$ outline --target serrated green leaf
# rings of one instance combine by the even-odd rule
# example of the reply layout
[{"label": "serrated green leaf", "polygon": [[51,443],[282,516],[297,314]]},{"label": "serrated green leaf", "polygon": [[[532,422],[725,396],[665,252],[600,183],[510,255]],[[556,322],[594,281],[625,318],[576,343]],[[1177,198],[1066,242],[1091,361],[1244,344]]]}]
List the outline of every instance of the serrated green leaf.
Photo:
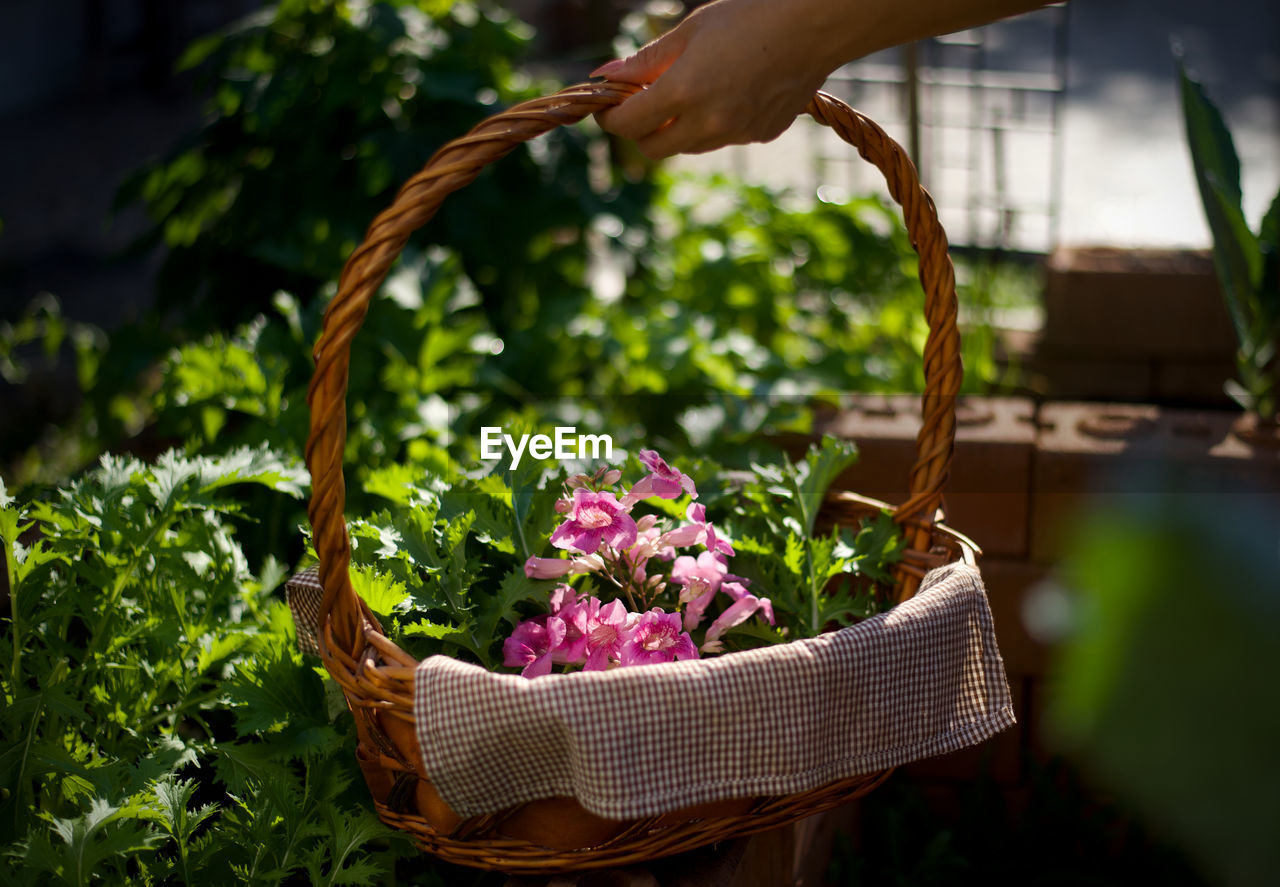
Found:
[{"label": "serrated green leaf", "polygon": [[261,485],[299,499],[303,497],[309,485],[309,476],[303,465],[296,458],[278,453],[264,443],[256,448],[241,447],[211,461],[197,463],[200,471],[201,493],[207,493],[230,485],[249,483]]},{"label": "serrated green leaf", "polygon": [[46,839],[38,845],[27,843],[27,862],[77,885],[89,883],[90,879],[110,868],[122,867],[133,854],[152,849],[157,840],[139,821],[139,808],[135,805],[115,806],[101,798],[93,798],[87,812],[78,817],[70,818],[45,817],[50,830],[64,845],[57,849]]},{"label": "serrated green leaf", "polygon": [[401,634],[408,636],[418,636],[457,643],[453,639],[461,634],[457,626],[434,623],[428,620],[419,620],[409,623],[401,628]]},{"label": "serrated green leaf", "polygon": [[808,576],[808,561],[803,539],[796,534],[789,534],[785,537],[783,563],[792,574],[799,579],[806,580]]},{"label": "serrated green leaf", "polygon": [[853,443],[825,434],[820,443],[810,447],[805,459],[795,466],[794,483],[796,502],[802,510],[802,524],[805,536],[811,535],[816,518],[828,490],[837,477],[857,461],[857,449]]},{"label": "serrated green leaf", "polygon": [[415,486],[421,481],[422,473],[416,466],[399,463],[379,466],[369,471],[364,480],[364,490],[370,494],[380,496],[401,505],[409,505],[415,495]]},{"label": "serrated green leaf", "polygon": [[392,577],[371,567],[355,566],[350,571],[352,586],[357,595],[377,614],[386,616],[407,610],[411,602],[411,595],[402,582],[398,582]]},{"label": "serrated green leaf", "polygon": [[253,639],[252,635],[246,632],[226,632],[206,635],[200,639],[200,651],[196,665],[196,671],[202,674],[249,647]]},{"label": "serrated green leaf", "polygon": [[514,624],[516,620],[516,605],[531,602],[543,607],[547,605],[550,593],[557,583],[547,580],[532,579],[525,575],[522,566],[509,571],[500,584],[496,594],[488,598],[483,606],[478,625],[478,637],[492,639],[497,636],[498,626],[503,622]]},{"label": "serrated green leaf", "polygon": [[193,808],[188,806],[198,787],[194,780],[176,779],[170,775],[155,781],[144,807],[139,815],[159,825],[179,846],[183,851],[192,840],[197,829],[217,812],[216,805],[208,804]]},{"label": "serrated green leaf", "polygon": [[882,513],[864,522],[855,536],[847,530],[841,531],[840,554],[849,560],[854,571],[867,575],[875,581],[888,584],[893,582],[893,578],[887,568],[898,562],[906,544],[905,536],[890,514]]},{"label": "serrated green leaf", "polygon": [[493,497],[481,494],[474,489],[463,485],[458,485],[441,495],[439,517],[447,522],[464,515],[470,515],[474,529],[480,541],[503,553],[516,554],[514,513],[499,502],[495,503]]},{"label": "serrated green leaf", "polygon": [[291,723],[299,727],[327,725],[323,684],[314,671],[302,662],[301,655],[282,644],[264,651],[253,660],[240,666],[226,686],[228,697],[236,706],[237,725],[242,735],[274,732]]},{"label": "serrated green leaf", "polygon": [[364,810],[351,812],[329,808],[326,812],[327,834],[321,845],[322,850],[308,858],[308,867],[314,884],[332,885],[337,884],[362,885],[374,883],[373,879],[385,870],[369,857],[349,859],[371,841],[393,833],[372,814]]}]

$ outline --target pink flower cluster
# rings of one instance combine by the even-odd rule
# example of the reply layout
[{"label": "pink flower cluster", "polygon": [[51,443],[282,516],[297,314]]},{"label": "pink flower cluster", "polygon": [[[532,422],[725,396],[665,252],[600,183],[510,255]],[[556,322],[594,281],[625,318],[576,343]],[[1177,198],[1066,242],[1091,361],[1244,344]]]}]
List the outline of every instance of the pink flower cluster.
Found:
[{"label": "pink flower cluster", "polygon": [[[525,565],[526,576],[547,579],[591,573],[619,593],[609,602],[579,593],[563,582],[552,594],[549,613],[520,623],[504,644],[504,663],[530,678],[550,673],[553,663],[593,670],[694,658],[722,650],[722,634],[759,612],[772,625],[774,617],[770,600],[749,593],[747,580],[728,573],[728,559],[735,552],[706,519],[704,506],[693,500],[686,510],[687,523],[665,530],[656,514],[633,518],[631,509],[648,498],[676,499],[687,493],[695,501],[698,495],[694,482],[651,450],[641,450],[638,457],[649,473],[620,497],[608,489],[621,480],[618,470],[599,470],[594,477],[579,475],[566,482],[572,494],[557,503],[557,511],[566,517],[549,538],[552,545],[570,554],[567,558],[530,557]],[[722,592],[732,601],[702,634],[701,648],[692,640],[717,594]],[[677,552],[694,545],[703,548],[696,556]]]},{"label": "pink flower cluster", "polygon": [[553,595],[553,614],[522,622],[504,643],[504,665],[522,667],[522,674],[528,678],[549,674],[553,664],[581,666],[585,671],[603,670],[611,666],[640,664],[697,658],[699,653],[688,632],[682,630],[679,616],[656,607],[643,614],[628,612],[620,599],[604,604],[596,597],[579,598],[569,586],[561,585]]}]

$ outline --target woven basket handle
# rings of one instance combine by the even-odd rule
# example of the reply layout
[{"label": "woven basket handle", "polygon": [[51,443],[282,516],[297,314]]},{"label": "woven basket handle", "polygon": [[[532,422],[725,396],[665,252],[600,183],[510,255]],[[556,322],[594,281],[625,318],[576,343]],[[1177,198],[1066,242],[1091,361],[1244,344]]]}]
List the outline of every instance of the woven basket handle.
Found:
[{"label": "woven basket handle", "polygon": [[[368,615],[349,582],[350,545],[344,516],[345,496],[343,462],[347,425],[345,405],[351,344],[372,299],[412,232],[432,219],[446,196],[472,182],[486,166],[509,153],[522,142],[620,103],[641,87],[605,81],[569,87],[553,95],[525,102],[482,122],[468,134],[445,145],[401,189],[392,204],[371,223],[364,240],[347,261],[336,293],[325,313],[322,332],[314,350],[315,368],[308,395],[311,419],[305,456],[313,484],[309,512],[324,593],[318,616],[323,647],[327,618],[333,641],[352,658],[364,648],[362,622]],[[895,513],[900,520],[918,516],[927,525],[940,504],[948,476],[955,430],[955,401],[961,378],[954,273],[932,199],[920,185],[913,165],[901,147],[872,121],[831,96],[818,92],[805,110],[818,121],[830,127],[884,174],[892,197],[901,205],[912,243],[918,254],[929,332],[924,354],[923,424],[917,439],[917,458],[910,475],[909,498]],[[910,542],[915,548],[927,545],[927,526]]]}]

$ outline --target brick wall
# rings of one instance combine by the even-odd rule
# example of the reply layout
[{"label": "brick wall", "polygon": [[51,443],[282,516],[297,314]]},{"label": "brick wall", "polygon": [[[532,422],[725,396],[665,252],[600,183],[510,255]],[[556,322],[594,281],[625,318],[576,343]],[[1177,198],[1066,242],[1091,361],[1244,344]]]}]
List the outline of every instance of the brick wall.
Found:
[{"label": "brick wall", "polygon": [[[976,541],[983,550],[981,566],[1020,724],[981,747],[904,767],[909,777],[944,790],[986,775],[1013,792],[1022,788],[1032,764],[1048,760],[1038,725],[1050,652],[1025,628],[1021,614],[1029,592],[1048,577],[1068,546],[1071,527],[1083,511],[1123,492],[1163,496],[1170,477],[1175,477],[1181,495],[1195,497],[1204,508],[1230,512],[1244,499],[1280,495],[1280,448],[1250,447],[1231,432],[1235,413],[1161,408],[1157,406],[1068,402],[1036,403],[1026,398],[986,398],[961,401],[952,476],[946,494],[947,523]],[[893,503],[903,500],[918,427],[918,400],[907,397],[867,397],[826,420],[820,429],[855,440],[861,453],[858,464],[839,480],[840,486]]]}]

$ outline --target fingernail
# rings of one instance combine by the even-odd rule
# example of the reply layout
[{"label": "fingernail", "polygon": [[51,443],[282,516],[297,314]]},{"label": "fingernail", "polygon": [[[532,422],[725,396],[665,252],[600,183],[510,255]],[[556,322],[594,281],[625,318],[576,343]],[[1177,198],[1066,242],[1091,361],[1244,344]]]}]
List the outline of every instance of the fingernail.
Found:
[{"label": "fingernail", "polygon": [[621,69],[626,61],[622,59],[615,59],[600,66],[590,73],[589,77],[598,77],[607,76]]}]

